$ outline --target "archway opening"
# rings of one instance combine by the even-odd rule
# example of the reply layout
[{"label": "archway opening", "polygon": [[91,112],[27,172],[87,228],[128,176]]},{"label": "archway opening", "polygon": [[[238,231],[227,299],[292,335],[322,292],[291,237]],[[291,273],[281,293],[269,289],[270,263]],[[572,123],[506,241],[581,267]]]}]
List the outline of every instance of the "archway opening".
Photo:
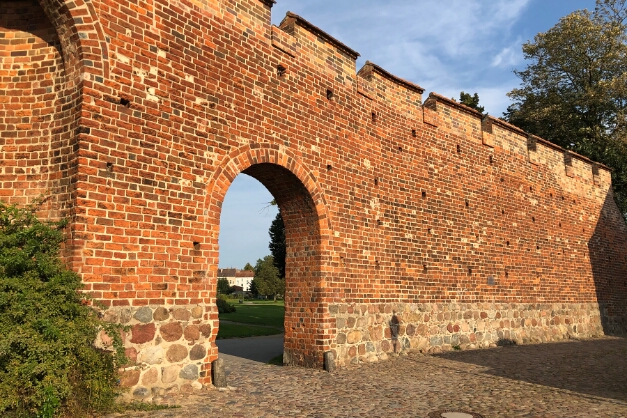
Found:
[{"label": "archway opening", "polygon": [[[285,299],[283,363],[311,367],[321,367],[323,359],[322,342],[325,337],[323,333],[324,316],[321,312],[321,284],[322,270],[320,221],[315,202],[310,192],[300,179],[288,169],[274,163],[256,163],[243,170],[242,173],[254,178],[268,190],[276,202],[281,214],[285,227],[286,256],[285,261]],[[223,206],[222,211],[229,209]],[[228,214],[222,213],[222,218]]]}]

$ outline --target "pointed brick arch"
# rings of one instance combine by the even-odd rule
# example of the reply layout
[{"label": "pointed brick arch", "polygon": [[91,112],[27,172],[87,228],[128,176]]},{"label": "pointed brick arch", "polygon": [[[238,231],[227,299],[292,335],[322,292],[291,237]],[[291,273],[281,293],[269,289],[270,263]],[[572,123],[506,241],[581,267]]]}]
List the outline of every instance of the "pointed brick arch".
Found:
[{"label": "pointed brick arch", "polygon": [[108,50],[103,31],[90,0],[77,0],[73,1],[61,0],[38,0],[43,9],[56,29],[62,45],[66,71],[73,80],[77,87],[81,87],[81,81],[89,83],[93,81],[101,83],[109,77]]},{"label": "pointed brick arch", "polygon": [[328,240],[332,230],[332,223],[329,215],[327,202],[317,183],[315,176],[300,163],[290,150],[271,144],[256,144],[242,147],[235,150],[225,156],[214,172],[209,182],[207,198],[205,205],[207,212],[207,222],[212,224],[220,221],[221,205],[228,189],[236,176],[243,172],[253,165],[263,163],[275,164],[288,170],[298,178],[309,193],[316,206],[321,237]]},{"label": "pointed brick arch", "polygon": [[[275,145],[260,144],[255,146],[244,146],[225,157],[210,181],[205,209],[210,253],[209,265],[216,269],[218,264],[218,240],[221,210],[221,206],[227,191],[236,176],[242,173],[248,174],[260,181],[274,196],[281,210],[286,227],[287,255],[286,262],[285,331],[284,362],[289,364],[322,367],[324,351],[329,350],[332,336],[328,334],[330,316],[318,314],[330,297],[329,291],[324,284],[330,260],[329,242],[332,228],[324,195],[318,186],[314,175],[301,164],[289,151]],[[215,271],[209,271],[209,296],[215,297]]]}]

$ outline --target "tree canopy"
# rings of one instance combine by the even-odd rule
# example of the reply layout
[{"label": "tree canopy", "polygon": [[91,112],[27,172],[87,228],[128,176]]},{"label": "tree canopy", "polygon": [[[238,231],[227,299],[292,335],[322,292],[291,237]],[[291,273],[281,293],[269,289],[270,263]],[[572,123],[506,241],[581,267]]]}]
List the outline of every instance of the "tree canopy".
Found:
[{"label": "tree canopy", "polygon": [[223,277],[222,277],[218,279],[217,284],[217,293],[220,294],[226,294],[224,295],[231,293],[230,288],[230,286],[227,278]]},{"label": "tree canopy", "polygon": [[482,113],[484,112],[484,107],[479,105],[479,97],[478,93],[474,93],[474,95],[469,94],[471,93],[465,93],[463,90],[460,94],[460,97],[459,102],[478,111]]},{"label": "tree canopy", "polygon": [[533,40],[523,44],[523,54],[529,62],[526,69],[514,72],[521,80],[521,86],[507,94],[514,102],[503,115],[506,120],[533,134],[613,168],[612,176],[615,198],[622,213],[627,215],[627,53],[626,0],[597,0],[597,6],[593,12],[578,10],[564,17],[553,27],[546,32],[537,34]]},{"label": "tree canopy", "polygon": [[269,248],[274,260],[274,266],[278,269],[280,278],[285,278],[286,243],[285,230],[284,224],[280,210],[272,222],[269,231],[270,239]]},{"label": "tree canopy", "polygon": [[254,288],[258,294],[266,296],[273,296],[276,301],[277,296],[282,295],[285,291],[285,281],[279,277],[279,271],[274,265],[273,256],[269,255],[261,259],[257,260],[255,267],[255,275],[251,288]]}]

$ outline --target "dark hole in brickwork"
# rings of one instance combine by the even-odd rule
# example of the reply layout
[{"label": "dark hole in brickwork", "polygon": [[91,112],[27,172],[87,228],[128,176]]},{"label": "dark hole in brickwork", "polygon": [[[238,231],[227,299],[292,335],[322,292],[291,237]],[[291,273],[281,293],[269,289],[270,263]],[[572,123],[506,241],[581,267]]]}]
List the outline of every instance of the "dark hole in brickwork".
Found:
[{"label": "dark hole in brickwork", "polygon": [[535,222],[535,217],[532,217],[532,222]]},{"label": "dark hole in brickwork", "polygon": [[427,272],[428,269],[426,264],[424,264],[423,267],[423,272]]},{"label": "dark hole in brickwork", "polygon": [[200,242],[193,241],[193,246],[194,250],[200,250]]},{"label": "dark hole in brickwork", "polygon": [[332,100],[334,96],[333,91],[329,89],[327,89],[326,96],[328,100]]},{"label": "dark hole in brickwork", "polygon": [[416,130],[414,129],[412,129],[411,133],[412,131],[412,137],[416,137],[417,136],[416,134]]},{"label": "dark hole in brickwork", "polygon": [[506,241],[506,245],[509,246],[510,245],[510,241]]},{"label": "dark hole in brickwork", "polygon": [[371,117],[372,117],[372,121],[375,122],[377,121],[377,116],[375,112],[372,112]]},{"label": "dark hole in brickwork", "polygon": [[468,275],[472,275],[472,268],[468,268]]},{"label": "dark hole in brickwork", "polygon": [[501,214],[502,213],[503,216],[505,214],[505,212],[502,208]]},{"label": "dark hole in brickwork", "polygon": [[377,222],[378,225],[382,225],[383,224],[382,220],[378,219]]},{"label": "dark hole in brickwork", "polygon": [[460,145],[457,145],[456,150],[457,148],[457,153],[461,153],[461,149]]},{"label": "dark hole in brickwork", "polygon": [[398,147],[399,152],[402,152],[403,150],[401,146]]},{"label": "dark hole in brickwork", "polygon": [[331,170],[332,168],[332,167],[329,163],[327,166],[327,170]]},{"label": "dark hole in brickwork", "polygon": [[508,271],[505,271],[505,277],[508,277]]},{"label": "dark hole in brickwork", "polygon": [[530,191],[533,191],[533,186],[530,186]]},{"label": "dark hole in brickwork", "polygon": [[468,207],[469,207],[469,201],[467,200],[465,200],[465,206]]},{"label": "dark hole in brickwork", "polygon": [[501,178],[501,182],[504,182],[505,180],[502,176]]},{"label": "dark hole in brickwork", "polygon": [[281,65],[278,65],[277,68],[277,74],[279,77],[283,77],[286,73],[287,70],[285,66]]},{"label": "dark hole in brickwork", "polygon": [[539,244],[538,246],[537,244],[536,249],[539,250],[540,248]]},{"label": "dark hole in brickwork", "polygon": [[422,191],[421,196],[422,194],[422,198],[426,198],[426,191]]},{"label": "dark hole in brickwork", "polygon": [[129,99],[121,97],[120,100],[120,104],[128,108],[129,108],[131,103]]},{"label": "dark hole in brickwork", "polygon": [[553,196],[553,194],[551,192],[550,195],[551,199]]},{"label": "dark hole in brickwork", "polygon": [[493,157],[491,156],[489,156],[489,162],[492,166],[493,162]]},{"label": "dark hole in brickwork", "polygon": [[558,224],[561,229],[562,225],[560,221],[559,224]]},{"label": "dark hole in brickwork", "polygon": [[113,163],[108,162],[106,165],[107,172],[113,172]]},{"label": "dark hole in brickwork", "polygon": [[374,181],[375,186],[379,185],[378,184],[378,178],[375,178]]}]

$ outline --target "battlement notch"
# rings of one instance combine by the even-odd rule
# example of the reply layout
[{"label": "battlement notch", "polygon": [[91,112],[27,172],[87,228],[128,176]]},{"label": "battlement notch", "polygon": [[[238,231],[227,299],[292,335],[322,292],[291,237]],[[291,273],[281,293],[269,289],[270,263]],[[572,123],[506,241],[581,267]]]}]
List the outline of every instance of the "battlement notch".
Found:
[{"label": "battlement notch", "polygon": [[528,133],[521,129],[503,120],[487,115],[456,101],[435,93],[430,94],[424,105],[424,122],[433,125],[438,126],[473,142],[491,147],[498,147],[509,152],[519,155],[533,165],[544,164],[558,169],[567,177],[579,179],[597,185],[610,182],[610,169],[602,164],[594,162],[588,158],[544,139]]},{"label": "battlement notch", "polygon": [[367,97],[373,100],[384,101],[397,108],[400,113],[412,119],[416,119],[422,116],[420,111],[422,102],[422,96],[424,89],[418,85],[403,79],[392,74],[381,67],[369,61],[367,61],[357,74],[357,84],[358,92]]},{"label": "battlement notch", "polygon": [[285,32],[293,36],[295,40],[294,49],[299,51],[301,59],[307,61],[315,67],[330,73],[334,74],[335,81],[345,85],[353,82],[356,69],[356,60],[360,55],[359,53],[301,17],[291,12],[287,12],[285,17],[278,27]]}]

